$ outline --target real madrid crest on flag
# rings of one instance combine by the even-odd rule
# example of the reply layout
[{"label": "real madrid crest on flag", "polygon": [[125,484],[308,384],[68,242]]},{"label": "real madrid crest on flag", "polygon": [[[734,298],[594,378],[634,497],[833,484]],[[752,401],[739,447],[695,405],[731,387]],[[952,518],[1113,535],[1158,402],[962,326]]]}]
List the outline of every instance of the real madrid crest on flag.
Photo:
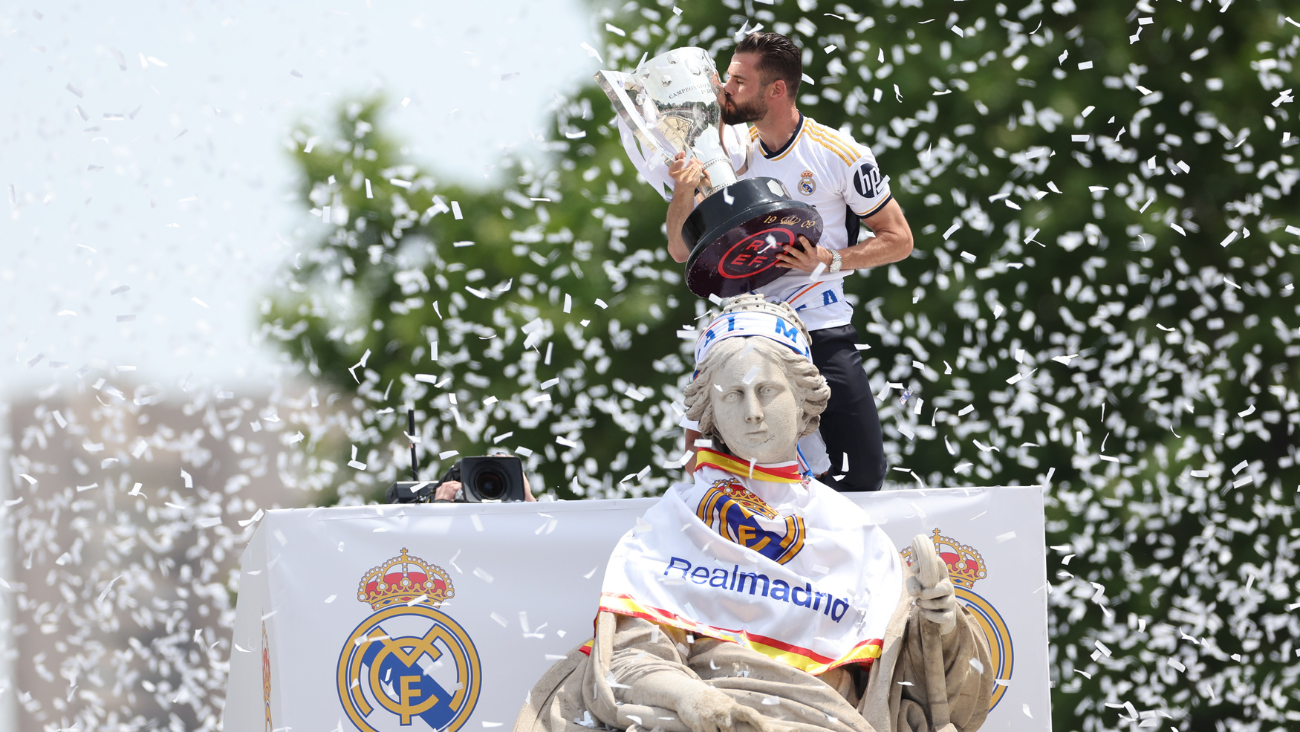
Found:
[{"label": "real madrid crest on flag", "polygon": [[[807,531],[802,517],[794,514],[782,517],[761,499],[748,490],[737,479],[729,478],[716,481],[700,502],[697,511],[698,518],[725,538],[757,552],[781,565],[786,564],[802,550]],[[700,461],[713,456],[701,452]]]},{"label": "real madrid crest on flag", "polygon": [[[956,596],[973,614],[977,624],[986,636],[990,650],[994,677],[998,682],[991,697],[990,709],[996,706],[1008,688],[1005,682],[1010,682],[1013,668],[1013,645],[1008,626],[1000,614],[989,601],[973,591],[974,582],[987,577],[987,568],[982,557],[973,547],[963,544],[952,538],[941,535],[940,528],[932,531],[932,540],[938,554],[947,565]],[[901,551],[902,559],[910,566],[912,562],[911,551],[909,547]]]},{"label": "real madrid crest on flag", "polygon": [[437,607],[455,594],[450,577],[443,569],[408,554],[404,547],[399,555],[368,571],[358,587],[358,600],[369,604],[374,612],[353,631],[341,650],[336,672],[338,696],[350,721],[362,732],[387,732],[395,730],[426,729],[441,732],[455,732],[469,719],[478,700],[483,678],[477,649],[462,627]]}]

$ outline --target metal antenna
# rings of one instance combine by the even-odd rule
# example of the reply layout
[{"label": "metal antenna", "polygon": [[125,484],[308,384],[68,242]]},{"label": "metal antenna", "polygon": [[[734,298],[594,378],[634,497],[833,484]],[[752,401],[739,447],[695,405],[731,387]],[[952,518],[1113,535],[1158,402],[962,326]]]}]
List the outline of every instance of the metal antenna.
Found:
[{"label": "metal antenna", "polygon": [[411,440],[410,446],[411,458],[411,470],[412,480],[417,482],[419,481],[418,470],[417,456],[415,440],[415,433],[416,433],[414,408],[408,409],[408,436]]}]

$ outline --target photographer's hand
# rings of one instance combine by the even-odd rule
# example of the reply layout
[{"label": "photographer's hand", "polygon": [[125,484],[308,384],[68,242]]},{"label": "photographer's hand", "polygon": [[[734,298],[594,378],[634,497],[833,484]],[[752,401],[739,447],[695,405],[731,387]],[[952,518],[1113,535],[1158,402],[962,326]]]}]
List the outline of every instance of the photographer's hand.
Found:
[{"label": "photographer's hand", "polygon": [[455,501],[459,495],[462,489],[461,481],[448,480],[439,485],[435,492],[434,501]]}]

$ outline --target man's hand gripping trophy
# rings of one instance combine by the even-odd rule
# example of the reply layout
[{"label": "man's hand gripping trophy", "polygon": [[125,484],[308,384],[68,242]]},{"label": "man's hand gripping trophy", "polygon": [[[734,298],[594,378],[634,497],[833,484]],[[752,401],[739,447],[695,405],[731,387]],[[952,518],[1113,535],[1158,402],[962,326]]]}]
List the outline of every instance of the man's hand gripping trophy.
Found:
[{"label": "man's hand gripping trophy", "polygon": [[669,174],[675,185],[674,192],[681,188],[687,195],[694,196],[696,189],[703,185],[707,185],[707,178],[702,163],[697,159],[693,157],[688,158],[685,152],[678,152],[669,168]]}]

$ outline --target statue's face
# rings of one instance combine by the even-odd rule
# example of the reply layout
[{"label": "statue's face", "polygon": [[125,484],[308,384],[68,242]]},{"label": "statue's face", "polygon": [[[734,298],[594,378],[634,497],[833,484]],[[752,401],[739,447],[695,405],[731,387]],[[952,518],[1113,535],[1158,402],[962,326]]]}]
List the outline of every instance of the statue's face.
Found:
[{"label": "statue's face", "polygon": [[718,371],[713,388],[708,390],[717,429],[725,443],[737,457],[762,463],[776,463],[794,460],[801,427],[801,410],[784,369],[752,348],[748,351],[728,360]]}]

